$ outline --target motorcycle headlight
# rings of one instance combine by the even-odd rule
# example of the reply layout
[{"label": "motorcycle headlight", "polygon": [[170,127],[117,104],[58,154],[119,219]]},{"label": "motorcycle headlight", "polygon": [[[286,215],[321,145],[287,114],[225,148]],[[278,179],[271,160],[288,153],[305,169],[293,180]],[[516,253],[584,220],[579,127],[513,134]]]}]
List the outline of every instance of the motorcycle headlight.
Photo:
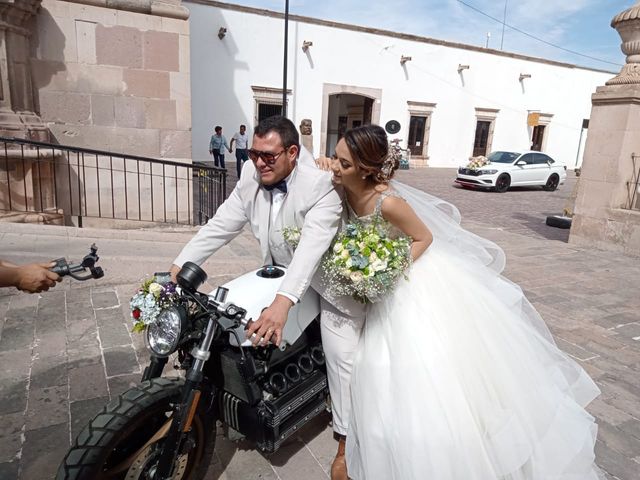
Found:
[{"label": "motorcycle headlight", "polygon": [[149,325],[146,329],[145,343],[148,349],[156,356],[161,357],[165,357],[174,352],[178,345],[182,334],[186,318],[186,314],[182,308],[173,306],[163,310],[158,316],[155,322]]},{"label": "motorcycle headlight", "polygon": [[497,173],[498,170],[494,169],[489,169],[491,170],[482,170],[481,169],[480,174],[485,175],[491,175]]}]

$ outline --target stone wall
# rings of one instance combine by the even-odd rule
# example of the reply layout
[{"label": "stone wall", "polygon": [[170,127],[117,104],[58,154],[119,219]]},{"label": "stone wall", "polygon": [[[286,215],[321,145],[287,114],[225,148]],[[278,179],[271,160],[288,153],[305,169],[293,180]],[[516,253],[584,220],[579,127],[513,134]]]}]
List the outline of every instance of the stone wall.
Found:
[{"label": "stone wall", "polygon": [[57,143],[122,153],[187,161],[191,161],[191,110],[189,32],[188,11],[181,4],[181,0],[44,0],[37,16],[36,33],[32,39],[32,70],[37,110]]}]

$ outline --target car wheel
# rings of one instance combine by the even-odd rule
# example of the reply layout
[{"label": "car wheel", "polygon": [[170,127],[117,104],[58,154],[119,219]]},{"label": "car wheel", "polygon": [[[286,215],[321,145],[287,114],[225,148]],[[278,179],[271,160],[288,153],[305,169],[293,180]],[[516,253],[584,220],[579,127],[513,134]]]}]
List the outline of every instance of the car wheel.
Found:
[{"label": "car wheel", "polygon": [[553,227],[564,229],[568,229],[571,228],[572,218],[570,217],[558,215],[551,216],[546,216],[546,225]]},{"label": "car wheel", "polygon": [[510,186],[510,176],[507,174],[502,173],[497,179],[494,189],[494,190],[499,193],[503,193],[507,191]]},{"label": "car wheel", "polygon": [[543,186],[543,190],[548,191],[555,191],[557,188],[559,184],[559,176],[556,174],[552,174],[548,179],[545,185]]}]

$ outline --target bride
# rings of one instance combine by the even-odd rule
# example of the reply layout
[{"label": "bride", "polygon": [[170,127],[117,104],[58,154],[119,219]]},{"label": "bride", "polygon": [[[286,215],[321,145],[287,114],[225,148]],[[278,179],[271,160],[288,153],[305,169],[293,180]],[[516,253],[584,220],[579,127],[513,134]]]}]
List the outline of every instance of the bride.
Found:
[{"label": "bride", "polygon": [[391,179],[398,162],[390,153],[386,134],[380,126],[368,125],[349,130],[339,142],[331,166],[335,184],[344,188],[348,222],[385,222],[393,234],[411,236],[413,265],[392,291],[369,307],[353,367],[351,391],[352,415],[346,442],[346,454],[349,476],[355,480],[590,480],[602,477],[593,461],[597,426],[584,408],[600,391],[583,369],[556,346],[546,326],[519,287],[500,275],[504,267],[504,254],[498,246],[459,227],[459,212],[450,204]]}]

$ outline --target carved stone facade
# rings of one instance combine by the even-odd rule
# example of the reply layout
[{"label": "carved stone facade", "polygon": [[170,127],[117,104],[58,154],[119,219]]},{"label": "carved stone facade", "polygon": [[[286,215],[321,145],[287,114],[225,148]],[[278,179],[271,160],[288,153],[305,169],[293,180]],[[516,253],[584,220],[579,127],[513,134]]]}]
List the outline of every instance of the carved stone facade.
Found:
[{"label": "carved stone facade", "polygon": [[30,43],[33,31],[34,20],[40,8],[41,0],[5,0],[0,6],[0,136],[27,138],[35,140],[48,140],[48,131],[36,113],[30,67]]},{"label": "carved stone facade", "polygon": [[[191,163],[191,108],[189,30],[188,11],[179,0],[0,0],[0,136],[23,138],[125,154],[169,159]],[[0,166],[0,220],[57,223],[74,221],[63,200],[70,196],[70,187],[59,182],[66,159],[60,151],[24,147],[8,141]],[[99,187],[89,182],[82,185],[85,196],[84,211],[93,208]],[[84,175],[72,165],[63,172],[70,185],[80,185]],[[121,192],[124,187],[116,177],[112,190]]]},{"label": "carved stone facade", "polygon": [[37,16],[32,47],[35,53],[31,61],[37,108],[56,143],[136,155],[191,161],[191,108],[188,10],[177,0],[42,0],[42,8]]},{"label": "carved stone facade", "polygon": [[616,16],[611,25],[619,31],[623,42],[621,48],[627,56],[627,63],[616,77],[606,82],[606,86],[598,87],[592,98],[592,112],[577,196],[570,238],[571,243],[621,251],[633,255],[640,255],[640,204],[633,201],[640,196],[640,185],[636,183],[640,172],[640,85],[640,1],[635,6]]}]

